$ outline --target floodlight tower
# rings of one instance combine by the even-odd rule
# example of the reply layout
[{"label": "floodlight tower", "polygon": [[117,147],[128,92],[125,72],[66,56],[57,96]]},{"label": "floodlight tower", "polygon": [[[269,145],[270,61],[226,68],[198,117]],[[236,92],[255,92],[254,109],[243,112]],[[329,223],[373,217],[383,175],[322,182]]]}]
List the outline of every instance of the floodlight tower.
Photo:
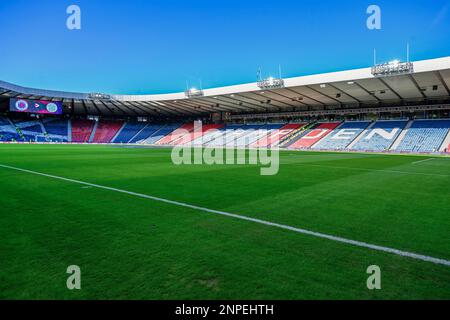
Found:
[{"label": "floodlight tower", "polygon": [[261,70],[259,67],[257,74],[257,83],[258,87],[262,90],[273,89],[278,88],[282,88],[286,85],[284,85],[284,81],[281,76],[281,64],[279,67],[279,78],[275,78],[272,76],[269,77],[264,79],[262,77]]}]

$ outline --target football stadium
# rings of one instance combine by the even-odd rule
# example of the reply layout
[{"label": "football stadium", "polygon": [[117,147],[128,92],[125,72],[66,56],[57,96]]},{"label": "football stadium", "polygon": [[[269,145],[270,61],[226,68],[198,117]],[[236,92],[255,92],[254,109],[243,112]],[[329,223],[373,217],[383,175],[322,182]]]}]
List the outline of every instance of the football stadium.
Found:
[{"label": "football stadium", "polygon": [[[179,93],[125,94],[67,91],[29,86],[0,80],[0,299],[75,300],[107,299],[160,300],[385,300],[450,299],[450,57],[410,60],[395,60],[359,68],[291,77],[257,75],[256,82],[207,88],[189,86]],[[81,272],[81,282],[71,288],[68,278],[74,270]],[[262,161],[264,153],[278,169],[268,175],[261,172],[270,163]],[[382,276],[370,286],[372,271],[377,270]],[[174,155],[182,155],[190,161],[175,164]],[[213,163],[205,160],[207,155],[214,158]]]}]

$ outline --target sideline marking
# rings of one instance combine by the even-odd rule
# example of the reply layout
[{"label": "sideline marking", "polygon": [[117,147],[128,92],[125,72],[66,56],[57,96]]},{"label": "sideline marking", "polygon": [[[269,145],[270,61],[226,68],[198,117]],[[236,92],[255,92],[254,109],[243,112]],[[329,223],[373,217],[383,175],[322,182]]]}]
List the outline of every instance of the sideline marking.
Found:
[{"label": "sideline marking", "polygon": [[175,205],[192,209],[234,218],[247,221],[291,231],[320,238],[351,245],[389,253],[418,260],[429,262],[450,267],[450,261],[443,259],[433,257],[382,246],[367,243],[322,233],[271,222],[255,218],[206,208],[185,203],[152,196],[119,189],[66,178],[38,172],[0,164],[0,167],[17,171],[41,176],[74,183],[97,188],[135,196],[169,204]]}]

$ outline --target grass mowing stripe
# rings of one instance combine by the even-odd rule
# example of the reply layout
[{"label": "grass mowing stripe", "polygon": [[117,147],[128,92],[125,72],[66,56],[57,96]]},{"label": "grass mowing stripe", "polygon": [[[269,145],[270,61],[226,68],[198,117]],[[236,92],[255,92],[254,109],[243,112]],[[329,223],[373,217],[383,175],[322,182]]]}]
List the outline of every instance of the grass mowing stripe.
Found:
[{"label": "grass mowing stripe", "polygon": [[215,210],[180,202],[124,190],[81,181],[72,179],[19,168],[0,164],[0,167],[8,169],[31,174],[55,179],[111,191],[148,199],[169,204],[220,215],[273,227],[291,231],[302,234],[308,235],[333,241],[356,246],[384,252],[436,264],[448,266],[450,267],[450,261],[433,257],[382,246],[367,243],[331,235],[294,227],[254,218],[222,211]]},{"label": "grass mowing stripe", "polygon": [[418,164],[432,160],[436,159],[434,158],[429,158],[427,159],[422,160],[414,162],[412,163],[414,164]]},{"label": "grass mowing stripe", "polygon": [[[450,175],[433,173],[412,172],[396,170],[373,169],[365,168],[348,167],[342,166],[320,165],[319,165],[304,163],[296,163],[296,165],[303,166],[307,166],[323,168],[351,170],[362,171],[371,172],[392,173],[400,174],[415,175],[431,176],[446,177],[450,177]],[[426,160],[430,160],[432,159],[428,159]],[[416,163],[411,163],[414,164]]]}]

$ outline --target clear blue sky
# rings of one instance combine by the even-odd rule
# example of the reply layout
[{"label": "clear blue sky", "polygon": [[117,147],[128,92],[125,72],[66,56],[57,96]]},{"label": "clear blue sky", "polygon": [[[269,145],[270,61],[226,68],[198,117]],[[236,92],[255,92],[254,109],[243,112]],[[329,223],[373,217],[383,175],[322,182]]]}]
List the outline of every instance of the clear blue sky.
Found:
[{"label": "clear blue sky", "polygon": [[[350,0],[294,0],[188,0],[0,0],[0,79],[27,86],[70,91],[116,93],[160,93],[184,91],[188,79],[193,87],[201,79],[205,88],[251,82],[255,81],[257,68],[261,65],[264,75],[277,74],[278,64],[282,64],[283,76],[287,77],[371,66],[373,47],[378,49],[379,60],[405,59],[406,43],[410,42],[412,50],[411,59],[416,60],[450,56],[450,0]],[[66,27],[66,9],[71,4],[80,5],[82,12],[82,30],[70,32]],[[366,9],[371,4],[378,4],[382,10],[382,31],[371,31],[366,28]]]}]

